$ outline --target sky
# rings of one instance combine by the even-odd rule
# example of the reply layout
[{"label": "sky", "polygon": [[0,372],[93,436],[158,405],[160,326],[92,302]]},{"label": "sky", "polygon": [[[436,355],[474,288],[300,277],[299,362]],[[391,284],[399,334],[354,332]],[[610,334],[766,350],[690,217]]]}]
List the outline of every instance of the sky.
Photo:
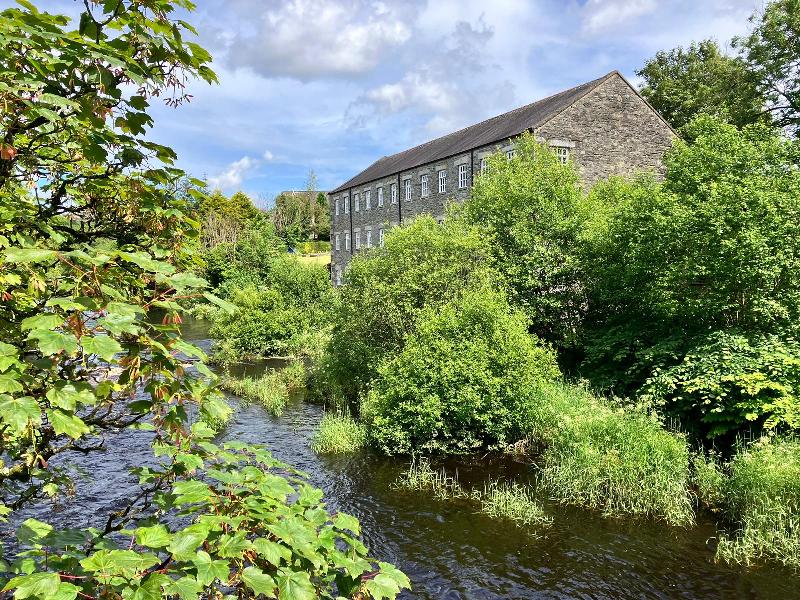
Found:
[{"label": "sky", "polygon": [[[229,194],[242,189],[264,207],[282,190],[305,189],[310,169],[317,175],[317,190],[332,189],[384,155],[389,155],[617,69],[636,85],[635,71],[658,51],[711,37],[726,47],[731,37],[748,32],[750,14],[764,6],[760,0],[196,0],[197,10],[187,18],[199,31],[199,42],[212,53],[220,84],[190,83],[191,102],[176,109],[158,105],[151,111],[156,123],[149,137],[178,151],[180,167]],[[38,0],[36,5],[49,11],[75,15],[80,6],[76,0]],[[13,5],[12,0],[0,0],[0,7]]]}]

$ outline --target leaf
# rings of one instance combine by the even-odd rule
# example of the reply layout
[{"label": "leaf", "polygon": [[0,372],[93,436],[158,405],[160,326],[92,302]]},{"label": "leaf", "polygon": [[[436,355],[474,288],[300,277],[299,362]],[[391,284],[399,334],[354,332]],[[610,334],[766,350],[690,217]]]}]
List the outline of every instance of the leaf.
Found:
[{"label": "leaf", "polygon": [[211,492],[208,485],[200,481],[191,480],[189,481],[181,481],[174,484],[173,491],[176,496],[176,503],[181,504],[196,503],[210,500],[211,496]]},{"label": "leaf", "polygon": [[176,291],[181,292],[189,289],[204,288],[208,287],[208,282],[204,279],[188,272],[182,272],[169,276],[169,283]]},{"label": "leaf", "polygon": [[212,560],[210,556],[206,551],[199,550],[192,562],[197,569],[197,580],[204,586],[209,585],[216,580],[218,580],[224,583],[228,580],[230,572],[228,562],[224,560]]},{"label": "leaf", "polygon": [[41,409],[33,397],[27,397],[14,398],[4,394],[0,396],[0,417],[16,431],[20,432],[25,430],[29,423],[39,424],[41,420]]},{"label": "leaf", "polygon": [[29,334],[27,339],[36,341],[39,349],[43,355],[48,356],[54,355],[63,352],[69,355],[73,354],[77,351],[78,345],[77,339],[73,334],[42,330],[34,330]]},{"label": "leaf", "polygon": [[24,390],[24,388],[20,382],[18,373],[12,372],[13,373],[0,374],[0,394],[20,392]]},{"label": "leaf", "polygon": [[148,254],[141,252],[132,253],[126,252],[118,252],[117,254],[124,260],[135,264],[144,270],[149,272],[170,274],[174,272],[176,268],[168,263],[155,260]]},{"label": "leaf", "polygon": [[340,530],[348,530],[356,535],[360,535],[360,525],[357,518],[347,514],[339,512],[333,520],[333,525]]},{"label": "leaf", "polygon": [[251,542],[245,539],[246,532],[238,532],[233,535],[225,535],[221,536],[218,542],[218,554],[223,558],[240,558],[245,551],[252,547]]},{"label": "leaf", "polygon": [[280,600],[316,600],[317,596],[316,591],[310,580],[309,574],[304,571],[298,572],[294,572],[284,568],[279,570],[277,579]]},{"label": "leaf", "polygon": [[144,546],[150,548],[160,548],[168,546],[172,539],[172,535],[163,523],[148,527],[140,527],[135,530],[135,538],[138,545]]},{"label": "leaf", "polygon": [[0,374],[8,370],[12,366],[19,363],[19,350],[14,346],[0,341]]},{"label": "leaf", "polygon": [[290,549],[282,545],[264,538],[258,538],[253,541],[253,545],[258,555],[264,558],[266,561],[275,566],[280,566],[281,561],[289,563],[292,553]]},{"label": "leaf", "polygon": [[85,355],[95,354],[105,361],[111,361],[117,353],[122,352],[123,348],[116,340],[111,337],[105,335],[93,336],[95,337],[85,336],[81,337],[81,342]]},{"label": "leaf", "polygon": [[78,417],[73,414],[70,414],[59,409],[48,409],[46,412],[53,427],[54,431],[58,434],[65,434],[73,439],[77,439],[86,434],[90,433],[90,428]]},{"label": "leaf", "polygon": [[225,311],[229,314],[233,314],[238,310],[237,306],[214,295],[209,292],[205,292],[203,295],[208,301],[217,306]]},{"label": "leaf", "polygon": [[5,261],[11,263],[27,263],[38,262],[57,257],[57,251],[53,250],[40,249],[36,248],[9,248],[5,250]]},{"label": "leaf", "polygon": [[406,588],[410,589],[410,582],[407,576],[394,566],[388,563],[379,562],[380,573],[366,583],[366,588],[376,600],[380,600],[383,598],[394,599],[399,593],[401,589]]},{"label": "leaf", "polygon": [[72,382],[61,381],[56,383],[54,387],[47,391],[46,397],[53,407],[59,408],[69,411],[74,411],[78,403],[85,405],[92,405],[96,403],[97,399],[90,385],[83,382]]},{"label": "leaf", "polygon": [[36,330],[40,329],[45,330],[51,330],[62,324],[64,320],[62,316],[52,313],[42,313],[22,320],[20,327],[22,331]]},{"label": "leaf", "polygon": [[196,524],[188,527],[181,531],[174,534],[172,542],[167,547],[167,551],[171,553],[176,560],[190,560],[194,556],[198,546],[207,538],[209,531],[206,526]]},{"label": "leaf", "polygon": [[[254,592],[256,596],[262,594],[269,597],[273,595],[276,585],[274,579],[257,567],[251,566],[244,569],[241,576],[243,582]],[[281,598],[285,597],[281,594]]]},{"label": "leaf", "polygon": [[184,576],[170,583],[165,590],[168,593],[180,596],[184,600],[196,600],[201,592],[203,587],[194,577],[188,576]]},{"label": "leaf", "polygon": [[48,524],[33,518],[29,518],[24,521],[17,530],[16,535],[18,540],[25,545],[35,546],[44,544],[44,539],[53,532],[53,527]]},{"label": "leaf", "polygon": [[4,590],[15,589],[14,598],[21,600],[31,597],[46,598],[50,598],[56,595],[61,581],[59,576],[55,573],[43,572],[38,572],[28,575],[19,576],[14,578],[5,586]]}]

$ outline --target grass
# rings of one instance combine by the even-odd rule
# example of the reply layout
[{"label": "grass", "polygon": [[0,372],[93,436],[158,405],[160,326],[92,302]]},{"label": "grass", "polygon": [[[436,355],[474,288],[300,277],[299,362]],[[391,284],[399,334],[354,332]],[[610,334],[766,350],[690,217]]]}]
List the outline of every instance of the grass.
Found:
[{"label": "grass", "polygon": [[714,453],[707,455],[701,451],[692,457],[693,481],[699,503],[706,508],[717,513],[721,509],[724,499],[724,489],[726,478],[718,456]]},{"label": "grass", "polygon": [[292,360],[283,368],[279,372],[288,390],[292,392],[305,388],[307,380],[307,375],[305,366],[301,360]]},{"label": "grass", "polygon": [[312,439],[311,447],[314,452],[319,454],[334,453],[344,453],[357,451],[365,446],[367,442],[366,430],[363,424],[357,423],[351,416],[338,413],[326,412],[319,426]]},{"label": "grass", "polygon": [[729,464],[729,474],[724,483],[724,502],[725,514],[737,530],[732,536],[721,535],[717,550],[717,559],[746,565],[770,559],[796,569],[800,567],[800,440],[771,440],[765,439],[738,453]]},{"label": "grass", "polygon": [[470,496],[458,482],[457,478],[447,474],[444,469],[434,470],[428,460],[414,457],[407,470],[403,472],[393,486],[397,489],[431,492],[437,499],[446,500],[457,498],[466,498]]},{"label": "grass", "polygon": [[280,371],[269,370],[259,378],[246,377],[242,378],[224,377],[221,383],[222,388],[238,396],[246,402],[257,402],[273,415],[280,416],[289,400],[289,392],[286,381]]},{"label": "grass", "polygon": [[483,492],[478,491],[476,497],[480,504],[482,512],[493,518],[502,518],[510,520],[520,526],[542,528],[552,524],[552,518],[545,514],[543,506],[532,494],[529,488],[514,482],[505,482],[491,481],[485,485]]},{"label": "grass", "polygon": [[312,255],[295,255],[296,259],[301,262],[309,264],[329,265],[331,258],[330,252]]},{"label": "grass", "polygon": [[639,409],[618,407],[578,386],[557,383],[543,388],[539,399],[531,408],[530,435],[535,445],[544,449],[541,456],[542,480],[553,498],[563,503],[577,505],[599,510],[609,516],[635,515],[660,519],[672,525],[687,526],[694,522],[694,513],[689,490],[689,453],[685,439],[665,430],[658,421]]}]

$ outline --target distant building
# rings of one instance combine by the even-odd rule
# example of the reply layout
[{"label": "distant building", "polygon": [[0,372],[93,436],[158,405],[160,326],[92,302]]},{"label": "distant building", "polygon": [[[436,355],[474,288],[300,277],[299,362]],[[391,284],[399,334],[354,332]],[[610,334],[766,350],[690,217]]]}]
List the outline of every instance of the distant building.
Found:
[{"label": "distant building", "polygon": [[335,284],[340,284],[342,272],[354,254],[382,244],[385,231],[419,214],[426,213],[443,219],[446,202],[466,200],[474,179],[485,167],[486,158],[498,150],[513,154],[515,138],[528,130],[549,146],[564,161],[573,160],[585,187],[614,174],[625,174],[642,170],[663,171],[662,155],[671,146],[675,133],[662,117],[649,105],[619,72],[613,71],[605,76],[377,161],[360,173],[328,194],[331,213],[332,277]]}]

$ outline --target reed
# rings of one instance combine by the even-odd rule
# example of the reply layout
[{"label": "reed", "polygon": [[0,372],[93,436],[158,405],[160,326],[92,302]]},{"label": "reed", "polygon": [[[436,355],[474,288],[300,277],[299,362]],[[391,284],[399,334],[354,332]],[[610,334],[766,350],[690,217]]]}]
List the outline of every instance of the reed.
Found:
[{"label": "reed", "polygon": [[363,424],[358,423],[350,416],[342,413],[326,412],[317,430],[314,434],[311,443],[311,447],[314,452],[319,454],[336,453],[345,453],[357,451],[365,446],[367,442],[366,429]]},{"label": "reed", "polygon": [[285,381],[279,371],[271,370],[266,372],[259,378],[246,377],[240,378],[224,377],[221,382],[221,387],[239,397],[246,403],[255,402],[264,407],[267,411],[276,416],[280,416],[289,400],[289,392]]},{"label": "reed", "polygon": [[552,518],[545,513],[543,506],[534,496],[528,487],[515,482],[491,481],[485,484],[483,491],[476,491],[473,496],[480,503],[481,511],[491,517],[507,519],[522,527],[539,529],[552,525]]}]

